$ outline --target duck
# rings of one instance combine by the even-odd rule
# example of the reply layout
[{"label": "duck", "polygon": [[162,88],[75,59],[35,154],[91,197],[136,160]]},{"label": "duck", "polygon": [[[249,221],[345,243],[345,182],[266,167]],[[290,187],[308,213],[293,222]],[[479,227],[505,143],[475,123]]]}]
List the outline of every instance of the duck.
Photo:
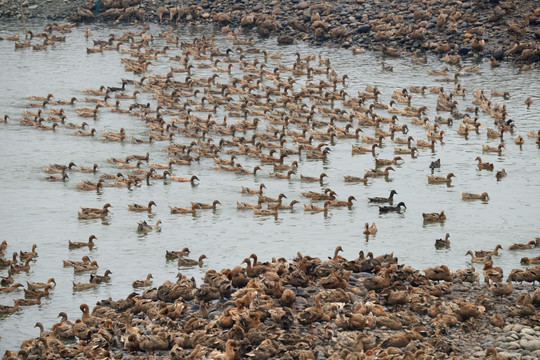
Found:
[{"label": "duck", "polygon": [[32,250],[27,252],[23,252],[22,250],[19,252],[19,256],[21,261],[25,260],[29,258],[33,259],[34,258],[38,256],[38,253],[35,251],[37,247],[36,243],[32,245]]},{"label": "duck", "polygon": [[294,169],[290,170],[285,174],[275,172],[273,173],[269,173],[269,177],[273,178],[284,179],[290,179],[292,175],[296,175],[296,171],[297,170]]},{"label": "duck", "polygon": [[403,161],[403,159],[399,156],[397,156],[392,159],[379,159],[381,158],[375,159],[375,162],[376,166],[382,166],[393,165],[397,165],[398,163],[398,161]]},{"label": "duck", "polygon": [[96,190],[99,191],[104,185],[104,180],[102,179],[100,179],[96,184],[86,181],[80,182],[82,183],[77,184],[77,189],[88,191]]},{"label": "duck", "polygon": [[14,252],[12,258],[12,260],[0,258],[0,267],[3,267],[10,266],[17,263],[18,262],[17,257],[18,257],[18,253],[16,252]]},{"label": "duck", "polygon": [[510,295],[513,291],[514,289],[512,284],[512,280],[509,276],[506,284],[502,283],[492,282],[490,279],[489,286],[490,290],[493,295],[502,297]]},{"label": "duck", "polygon": [[432,161],[429,166],[430,169],[433,170],[437,168],[440,168],[441,167],[441,163],[440,159],[435,160],[437,161]]},{"label": "duck", "polygon": [[8,276],[6,277],[0,277],[1,278],[0,282],[0,286],[8,286],[12,284],[13,284],[14,280],[12,276],[12,273],[10,269],[8,267]]},{"label": "duck", "polygon": [[48,173],[54,174],[63,173],[67,170],[71,170],[72,168],[76,166],[77,165],[73,162],[71,162],[66,166],[62,164],[50,164],[49,167],[44,169],[45,172]]},{"label": "duck", "polygon": [[151,212],[152,210],[152,206],[157,206],[155,202],[152,199],[148,204],[147,206],[140,204],[132,203],[134,204],[128,204],[128,210],[137,212],[146,211]]},{"label": "duck", "polygon": [[37,298],[38,299],[16,299],[14,300],[14,304],[20,306],[27,306],[40,305],[41,303],[41,298],[45,296],[41,294],[39,294]]},{"label": "duck", "polygon": [[89,263],[91,264],[82,265],[78,265],[74,266],[74,272],[83,272],[97,270],[99,267],[97,261],[93,261]]},{"label": "duck", "polygon": [[200,268],[203,264],[203,259],[207,259],[207,256],[203,254],[204,255],[200,255],[199,260],[195,260],[187,258],[178,258],[178,266],[193,266],[198,265]]},{"label": "duck", "polygon": [[196,209],[211,209],[215,210],[217,205],[222,205],[220,201],[218,200],[214,200],[212,204],[206,203],[195,202],[191,202],[193,208],[194,206],[195,208]]},{"label": "duck", "polygon": [[399,144],[405,144],[410,145],[411,143],[414,139],[412,136],[408,136],[408,138],[394,138],[392,139],[394,143]]},{"label": "duck", "polygon": [[483,272],[485,283],[489,283],[489,281],[497,282],[501,282],[503,278],[503,270],[499,267],[493,267],[493,263],[491,260],[487,260],[489,261],[486,261],[483,268]]},{"label": "duck", "polygon": [[26,272],[30,270],[30,262],[34,259],[30,258],[27,258],[24,264],[19,264],[21,265],[16,264],[12,264],[9,269],[10,269],[12,273],[16,273],[24,271]]},{"label": "duck", "polygon": [[137,231],[140,232],[148,232],[153,230],[160,231],[161,229],[160,224],[161,226],[161,221],[162,220],[158,219],[155,224],[154,226],[147,224],[146,221],[138,222]]},{"label": "duck", "polygon": [[500,180],[507,175],[506,170],[505,172],[505,168],[503,168],[499,171],[497,171],[495,177],[498,179],[496,180]]},{"label": "duck", "polygon": [[106,212],[78,212],[78,218],[81,219],[93,219],[102,218],[106,217],[109,213],[108,211]]},{"label": "duck", "polygon": [[369,223],[365,223],[365,229],[363,232],[364,235],[374,235],[376,234],[378,230],[376,225],[374,221],[370,227]]},{"label": "duck", "polygon": [[395,190],[391,190],[390,193],[389,197],[376,197],[368,198],[369,202],[378,203],[385,203],[387,202],[392,203],[393,201],[393,196],[398,194],[397,193]]},{"label": "duck", "polygon": [[422,217],[424,218],[424,222],[442,221],[446,220],[446,215],[442,209],[440,213],[422,213]]},{"label": "duck", "polygon": [[68,179],[69,179],[69,177],[68,175],[64,173],[62,176],[56,176],[52,175],[45,177],[45,180],[53,182],[57,182],[64,181]]},{"label": "duck", "polygon": [[10,314],[16,312],[18,309],[19,311],[19,304],[15,302],[14,306],[0,305],[0,314]]},{"label": "duck", "polygon": [[502,144],[500,144],[496,147],[492,147],[485,144],[483,145],[482,146],[482,150],[485,152],[496,152],[500,154],[502,153],[502,149],[506,149],[506,147]]},{"label": "duck", "polygon": [[435,240],[435,248],[439,249],[443,248],[447,248],[450,247],[450,239],[449,241],[450,234],[446,232],[445,239],[439,239]]},{"label": "duck", "polygon": [[377,144],[373,144],[371,148],[368,148],[351,144],[353,153],[370,153],[375,154],[375,150],[377,147],[381,147]]},{"label": "duck", "polygon": [[540,256],[535,256],[537,257],[530,257],[532,258],[526,257],[521,258],[520,263],[524,265],[536,264],[540,264]]},{"label": "duck", "polygon": [[366,183],[368,181],[369,177],[369,176],[364,175],[363,177],[359,177],[355,176],[345,175],[344,177],[344,181],[347,182],[362,182]]},{"label": "duck", "polygon": [[406,208],[406,206],[402,201],[395,206],[379,206],[379,213],[398,212],[402,211],[401,210],[401,207]]},{"label": "duck", "polygon": [[79,130],[74,131],[74,135],[82,136],[86,136],[91,137],[89,136],[94,136],[97,130],[94,128],[92,128],[91,131],[87,131]]},{"label": "duck", "polygon": [[263,193],[263,189],[267,188],[266,187],[264,183],[261,183],[258,189],[254,189],[242,186],[241,187],[241,193],[248,194],[259,194],[259,195]]},{"label": "duck", "polygon": [[139,287],[146,287],[151,285],[153,276],[151,273],[149,273],[146,278],[145,280],[136,280],[132,283],[132,287],[136,288]]},{"label": "duck", "polygon": [[304,204],[304,211],[311,212],[327,212],[330,204],[330,200],[326,200],[323,207],[318,206],[311,204]]},{"label": "duck", "polygon": [[483,162],[480,156],[479,156],[474,159],[478,161],[477,167],[478,165],[479,170],[493,170],[494,168],[494,167],[493,163]]},{"label": "duck", "polygon": [[97,287],[98,284],[96,283],[75,283],[74,281],[72,282],[73,286],[73,291],[81,291]]},{"label": "duck", "polygon": [[442,266],[437,266],[425,269],[423,271],[425,275],[429,280],[433,280],[438,281],[443,280],[448,282],[452,281],[452,274],[448,267],[445,265],[440,265]]},{"label": "duck", "polygon": [[389,170],[394,171],[396,170],[392,167],[389,166],[384,169],[386,170],[381,170],[373,169],[365,172],[364,176],[372,177],[376,177],[385,176],[385,177],[389,175]]},{"label": "duck", "polygon": [[510,250],[519,250],[530,249],[538,246],[537,242],[534,240],[532,240],[525,244],[523,244],[517,243],[510,246],[509,249]]},{"label": "duck", "polygon": [[169,206],[171,214],[195,214],[196,212],[196,208],[193,204],[191,208],[175,207]]},{"label": "duck", "polygon": [[265,196],[259,195],[258,196],[259,200],[264,203],[274,203],[281,202],[283,198],[287,198],[287,196],[285,194],[281,193],[278,196],[278,198],[273,198]]},{"label": "duck", "polygon": [[321,175],[317,176],[310,176],[300,175],[300,181],[308,181],[312,182],[317,181],[322,182],[325,177],[327,177],[329,176],[325,174],[327,173],[321,173]]},{"label": "duck", "polygon": [[190,254],[190,252],[189,248],[186,247],[179,251],[170,251],[166,250],[166,254],[165,256],[167,260],[175,260],[181,257],[183,257]]},{"label": "duck", "polygon": [[171,174],[171,179],[178,182],[190,182],[193,184],[195,184],[195,180],[200,181],[198,177],[195,175],[191,176],[190,178],[186,177],[172,176]]},{"label": "duck", "polygon": [[109,270],[106,270],[104,274],[105,275],[99,275],[91,274],[90,277],[90,283],[100,283],[110,281],[110,279],[111,279],[109,275],[113,273]]},{"label": "duck", "polygon": [[355,200],[356,202],[356,198],[354,196],[350,195],[347,201],[340,200],[336,200],[330,201],[330,206],[337,207],[341,207],[345,206],[350,207],[353,205],[353,202],[351,201]]},{"label": "duck", "polygon": [[413,155],[416,153],[418,153],[418,151],[417,147],[405,148],[401,148],[395,147],[394,149],[394,153],[397,154],[409,154]]},{"label": "duck", "polygon": [[278,214],[278,210],[277,208],[271,209],[260,209],[254,208],[253,211],[254,214],[259,215],[270,215],[275,216]]},{"label": "duck", "polygon": [[519,135],[514,139],[514,143],[518,145],[523,145],[524,143],[524,138],[520,135]]},{"label": "duck", "polygon": [[278,210],[285,209],[293,209],[293,206],[298,203],[301,203],[297,200],[292,200],[289,205],[285,205],[281,203],[269,204],[268,203],[268,208],[271,209],[280,209]]},{"label": "duck", "polygon": [[[7,287],[0,287],[0,293],[10,293],[17,289],[19,287],[23,287],[25,286],[20,283],[15,283]],[[26,289],[25,290],[26,292]]]},{"label": "duck", "polygon": [[91,248],[95,245],[93,241],[99,239],[94,235],[90,235],[88,241],[89,242],[73,242],[70,240],[68,240],[68,247],[71,248],[76,248],[87,247]]},{"label": "duck", "polygon": [[480,199],[484,201],[488,201],[489,200],[489,196],[487,192],[483,192],[482,194],[468,193],[461,192],[463,193],[461,193],[463,201],[464,200],[475,199]]},{"label": "duck", "polygon": [[84,172],[93,172],[93,173],[97,172],[98,166],[97,164],[94,164],[93,167],[79,167],[78,166],[77,171]]},{"label": "duck", "polygon": [[484,257],[488,255],[493,255],[498,256],[498,250],[501,249],[501,250],[503,249],[501,245],[499,244],[498,243],[493,251],[484,250],[476,251],[475,252],[475,256],[480,257]]},{"label": "duck", "polygon": [[448,173],[446,177],[439,176],[435,176],[427,175],[428,181],[428,183],[445,183],[450,184],[452,180],[453,179],[451,178],[456,176],[452,173]]},{"label": "duck", "polygon": [[468,250],[466,254],[471,256],[471,260],[469,260],[473,263],[486,263],[486,262],[491,260],[491,255],[487,255],[484,257],[476,257],[472,251],[470,250]]},{"label": "duck", "polygon": [[421,140],[417,140],[417,146],[420,147],[429,147],[434,149],[436,141],[432,139],[431,142]]},{"label": "duck", "polygon": [[90,262],[90,258],[87,256],[83,256],[81,260],[82,261],[72,260],[63,260],[63,266],[66,267],[73,267],[77,265],[82,265],[89,264]]},{"label": "duck", "polygon": [[243,202],[236,202],[237,204],[237,209],[243,210],[248,209],[261,209],[262,207],[262,201],[259,197],[257,204],[251,204]]}]

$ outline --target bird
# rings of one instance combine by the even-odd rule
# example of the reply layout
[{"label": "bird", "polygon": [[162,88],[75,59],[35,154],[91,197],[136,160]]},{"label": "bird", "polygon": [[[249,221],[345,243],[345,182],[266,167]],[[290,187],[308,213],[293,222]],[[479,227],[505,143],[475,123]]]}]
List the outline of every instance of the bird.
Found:
[{"label": "bird", "polygon": [[443,248],[447,248],[450,247],[450,239],[449,241],[450,234],[446,232],[445,239],[439,239],[435,240],[435,248],[439,249]]},{"label": "bird", "polygon": [[87,247],[91,248],[95,245],[93,241],[93,240],[97,240],[97,237],[94,235],[90,235],[88,241],[89,242],[73,242],[70,240],[68,240],[68,247],[71,248],[76,248]]},{"label": "bird", "polygon": [[402,201],[395,206],[379,206],[379,213],[397,212],[401,211],[401,207],[407,208],[406,207],[406,206]]},{"label": "bird", "polygon": [[149,202],[147,206],[140,204],[128,204],[128,209],[131,211],[146,211],[151,212],[152,208],[152,206],[157,206],[155,202],[153,200]]},{"label": "bird", "polygon": [[429,222],[442,221],[446,220],[446,215],[443,209],[440,213],[424,213],[422,214],[424,222]]},{"label": "bird", "polygon": [[391,190],[390,193],[389,197],[376,197],[368,198],[369,202],[379,203],[383,203],[387,202],[392,203],[393,201],[393,196],[397,194],[398,193],[394,190]]},{"label": "bird", "polygon": [[202,256],[201,254],[198,260],[199,261],[187,258],[178,258],[178,266],[193,266],[198,265],[200,268],[203,264],[203,259],[207,259],[206,255],[203,254]]},{"label": "bird", "polygon": [[483,192],[482,194],[469,193],[463,192],[461,193],[463,201],[464,200],[475,199],[480,199],[484,201],[488,201],[489,200],[489,196],[487,192]]},{"label": "bird", "polygon": [[437,161],[432,161],[429,166],[430,169],[440,168],[441,167],[441,163],[440,159],[435,160]]},{"label": "bird", "polygon": [[365,223],[365,229],[363,232],[363,234],[368,235],[374,235],[376,234],[378,230],[376,225],[374,221],[370,227],[369,223]]},{"label": "bird", "polygon": [[440,176],[433,176],[427,175],[428,179],[428,183],[445,183],[450,184],[452,180],[453,179],[451,178],[456,176],[452,173],[448,173],[446,177]]},{"label": "bird", "polygon": [[143,287],[150,286],[152,283],[153,274],[149,273],[146,278],[145,280],[135,280],[132,284],[133,287]]}]

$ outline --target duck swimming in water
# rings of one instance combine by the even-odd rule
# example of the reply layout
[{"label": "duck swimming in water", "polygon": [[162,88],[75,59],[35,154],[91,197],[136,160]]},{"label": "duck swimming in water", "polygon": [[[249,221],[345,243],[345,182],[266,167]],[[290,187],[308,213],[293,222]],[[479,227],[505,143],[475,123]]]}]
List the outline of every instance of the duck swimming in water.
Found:
[{"label": "duck swimming in water", "polygon": [[401,210],[401,207],[406,208],[407,208],[405,204],[402,202],[401,202],[395,206],[379,206],[379,213],[398,212],[402,211]]}]

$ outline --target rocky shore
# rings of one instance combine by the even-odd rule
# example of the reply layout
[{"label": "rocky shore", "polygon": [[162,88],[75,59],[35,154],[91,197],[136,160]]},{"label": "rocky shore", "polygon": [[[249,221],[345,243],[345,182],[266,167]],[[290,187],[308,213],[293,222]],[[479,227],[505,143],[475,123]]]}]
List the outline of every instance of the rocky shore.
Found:
[{"label": "rocky shore", "polygon": [[[330,261],[300,255],[290,262],[282,258],[261,264],[254,254],[242,262],[248,266],[207,272],[198,288],[194,279],[179,274],[176,282],[167,281],[158,287],[131,294],[125,299],[99,301],[92,311],[86,303],[81,305],[82,317],[71,323],[62,312],[62,319],[49,330],[42,329],[39,337],[25,340],[18,352],[6,352],[4,359],[86,358],[181,359],[368,359],[375,358],[412,359],[462,359],[481,358],[504,359],[537,359],[540,355],[540,322],[538,314],[540,291],[533,283],[539,280],[540,267],[513,271],[508,282],[486,285],[474,268],[453,272],[444,266],[426,269],[421,272],[410,267],[397,264],[391,253],[374,258],[369,254],[350,261],[338,255],[339,246]],[[525,278],[528,282],[518,283]]]},{"label": "rocky shore", "polygon": [[[315,45],[350,47],[356,51],[371,50],[380,50],[391,56],[431,53],[439,55],[454,55],[492,58],[497,61],[507,59],[523,63],[538,62],[540,58],[540,8],[536,1],[454,1],[450,0],[423,2],[378,0],[374,1],[354,0],[332,2],[288,1],[265,0],[256,2],[236,0],[211,1],[204,0],[179,3],[166,0],[151,1],[145,0],[72,0],[25,0],[22,7],[26,17],[82,22],[101,21],[128,22],[153,22],[167,24],[211,24],[221,27],[223,31],[246,30],[263,37],[276,36],[280,43],[289,44],[295,41],[306,41]],[[19,0],[0,0],[0,17],[20,17]]]}]

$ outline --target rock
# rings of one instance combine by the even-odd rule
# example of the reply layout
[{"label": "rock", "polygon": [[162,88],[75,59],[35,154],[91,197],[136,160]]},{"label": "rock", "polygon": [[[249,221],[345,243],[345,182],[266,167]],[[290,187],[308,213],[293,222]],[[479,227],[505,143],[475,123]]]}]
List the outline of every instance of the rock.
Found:
[{"label": "rock", "polygon": [[37,5],[32,5],[28,7],[29,10],[33,10],[37,8],[39,6]]},{"label": "rock", "polygon": [[523,328],[520,332],[524,334],[530,335],[533,336],[535,335],[535,333],[534,329],[530,328]]},{"label": "rock", "polygon": [[277,40],[278,44],[286,45],[290,45],[294,43],[294,39],[292,36],[286,35],[281,35],[277,37]]},{"label": "rock", "polygon": [[502,60],[504,56],[504,50],[502,48],[498,48],[494,50],[492,56],[497,60]]},{"label": "rock", "polygon": [[466,45],[464,46],[459,47],[458,52],[461,55],[466,55],[472,50],[470,46]]},{"label": "rock", "polygon": [[297,6],[297,8],[303,10],[308,8],[309,6],[309,4],[305,1],[300,2]]},{"label": "rock", "polygon": [[528,351],[535,351],[540,350],[540,339],[528,340],[526,340],[522,339],[519,344],[524,349]]},{"label": "rock", "polygon": [[507,344],[506,345],[506,349],[509,350],[517,350],[522,348],[518,342],[511,342]]},{"label": "rock", "polygon": [[367,24],[358,26],[357,33],[368,33],[371,29],[371,25]]}]

